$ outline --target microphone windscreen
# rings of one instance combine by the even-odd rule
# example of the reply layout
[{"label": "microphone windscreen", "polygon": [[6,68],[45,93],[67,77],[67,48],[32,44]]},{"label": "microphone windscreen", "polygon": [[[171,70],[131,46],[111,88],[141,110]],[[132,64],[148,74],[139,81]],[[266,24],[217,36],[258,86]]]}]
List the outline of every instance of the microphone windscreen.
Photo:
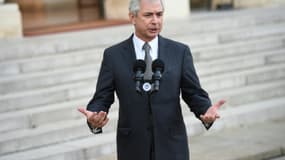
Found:
[{"label": "microphone windscreen", "polygon": [[155,70],[159,69],[162,74],[164,70],[164,62],[162,60],[158,59],[156,59],[152,64],[152,71],[155,72]]},{"label": "microphone windscreen", "polygon": [[145,72],[146,66],[146,65],[145,61],[141,60],[136,60],[133,67],[133,71],[136,72],[136,71],[141,70],[143,72]]}]

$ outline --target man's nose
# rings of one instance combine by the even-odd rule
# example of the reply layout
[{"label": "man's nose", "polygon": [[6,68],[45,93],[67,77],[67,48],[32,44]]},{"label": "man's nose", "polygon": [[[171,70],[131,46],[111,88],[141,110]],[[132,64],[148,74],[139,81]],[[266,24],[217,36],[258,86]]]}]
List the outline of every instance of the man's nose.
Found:
[{"label": "man's nose", "polygon": [[154,23],[155,24],[159,22],[159,19],[157,15],[153,15],[152,19],[152,23]]}]

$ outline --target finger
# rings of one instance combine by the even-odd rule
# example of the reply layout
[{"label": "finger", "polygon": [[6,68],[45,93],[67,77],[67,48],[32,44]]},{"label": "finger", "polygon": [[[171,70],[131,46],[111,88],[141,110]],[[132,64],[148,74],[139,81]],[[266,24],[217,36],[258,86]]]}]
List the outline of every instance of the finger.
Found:
[{"label": "finger", "polygon": [[85,115],[87,119],[91,119],[89,118],[92,117],[94,114],[98,114],[96,112],[92,112],[87,110],[83,107],[79,107],[81,108],[78,108],[78,111]]},{"label": "finger", "polygon": [[101,123],[100,127],[103,127],[108,123],[109,119],[110,118],[105,118],[105,120]]},{"label": "finger", "polygon": [[211,113],[205,114],[205,117],[209,119],[214,119],[215,121],[216,118],[220,118],[220,116],[216,111],[215,113]]},{"label": "finger", "polygon": [[216,120],[216,116],[212,115],[202,115],[204,116],[200,116],[200,117],[203,122],[210,123],[214,122]]},{"label": "finger", "polygon": [[218,109],[226,102],[223,98],[222,100],[220,100],[213,106],[217,109]]},{"label": "finger", "polygon": [[88,115],[86,111],[88,111],[83,107],[79,107],[78,110],[80,112],[86,116],[87,118],[87,114]]},{"label": "finger", "polygon": [[220,117],[219,113],[218,115],[217,113],[215,116],[216,119],[219,119]]},{"label": "finger", "polygon": [[106,112],[101,111],[97,114],[92,116],[91,120],[94,125],[99,126],[104,120],[106,116]]},{"label": "finger", "polygon": [[98,119],[99,123],[102,123],[106,118],[106,112],[100,111],[98,115]]},{"label": "finger", "polygon": [[206,120],[207,120],[205,115],[200,115],[200,119],[204,122],[206,122]]},{"label": "finger", "polygon": [[206,123],[210,123],[210,121],[208,117],[204,116],[202,119],[203,122]]},{"label": "finger", "polygon": [[93,112],[89,117],[88,115],[88,121],[92,122],[93,124],[96,123],[97,123],[97,119],[98,113],[97,112]]}]

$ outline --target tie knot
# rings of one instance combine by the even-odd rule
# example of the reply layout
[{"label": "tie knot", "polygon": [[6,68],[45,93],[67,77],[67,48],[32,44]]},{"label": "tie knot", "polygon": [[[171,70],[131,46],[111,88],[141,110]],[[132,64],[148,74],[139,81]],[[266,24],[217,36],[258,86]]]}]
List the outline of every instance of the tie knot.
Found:
[{"label": "tie knot", "polygon": [[151,47],[150,46],[147,42],[143,45],[143,49],[147,52],[149,52]]}]

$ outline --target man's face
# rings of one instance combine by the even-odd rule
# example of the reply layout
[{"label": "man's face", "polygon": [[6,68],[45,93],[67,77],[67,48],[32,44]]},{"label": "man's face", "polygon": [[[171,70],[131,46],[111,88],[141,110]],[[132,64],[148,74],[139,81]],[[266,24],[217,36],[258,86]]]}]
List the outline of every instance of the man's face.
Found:
[{"label": "man's face", "polygon": [[137,16],[130,13],[129,16],[132,23],[134,24],[135,30],[136,35],[143,40],[147,42],[150,41],[156,37],[160,32],[162,28],[163,18],[163,8],[159,0],[155,1],[146,0],[142,0],[140,5],[140,9],[137,15]]}]

